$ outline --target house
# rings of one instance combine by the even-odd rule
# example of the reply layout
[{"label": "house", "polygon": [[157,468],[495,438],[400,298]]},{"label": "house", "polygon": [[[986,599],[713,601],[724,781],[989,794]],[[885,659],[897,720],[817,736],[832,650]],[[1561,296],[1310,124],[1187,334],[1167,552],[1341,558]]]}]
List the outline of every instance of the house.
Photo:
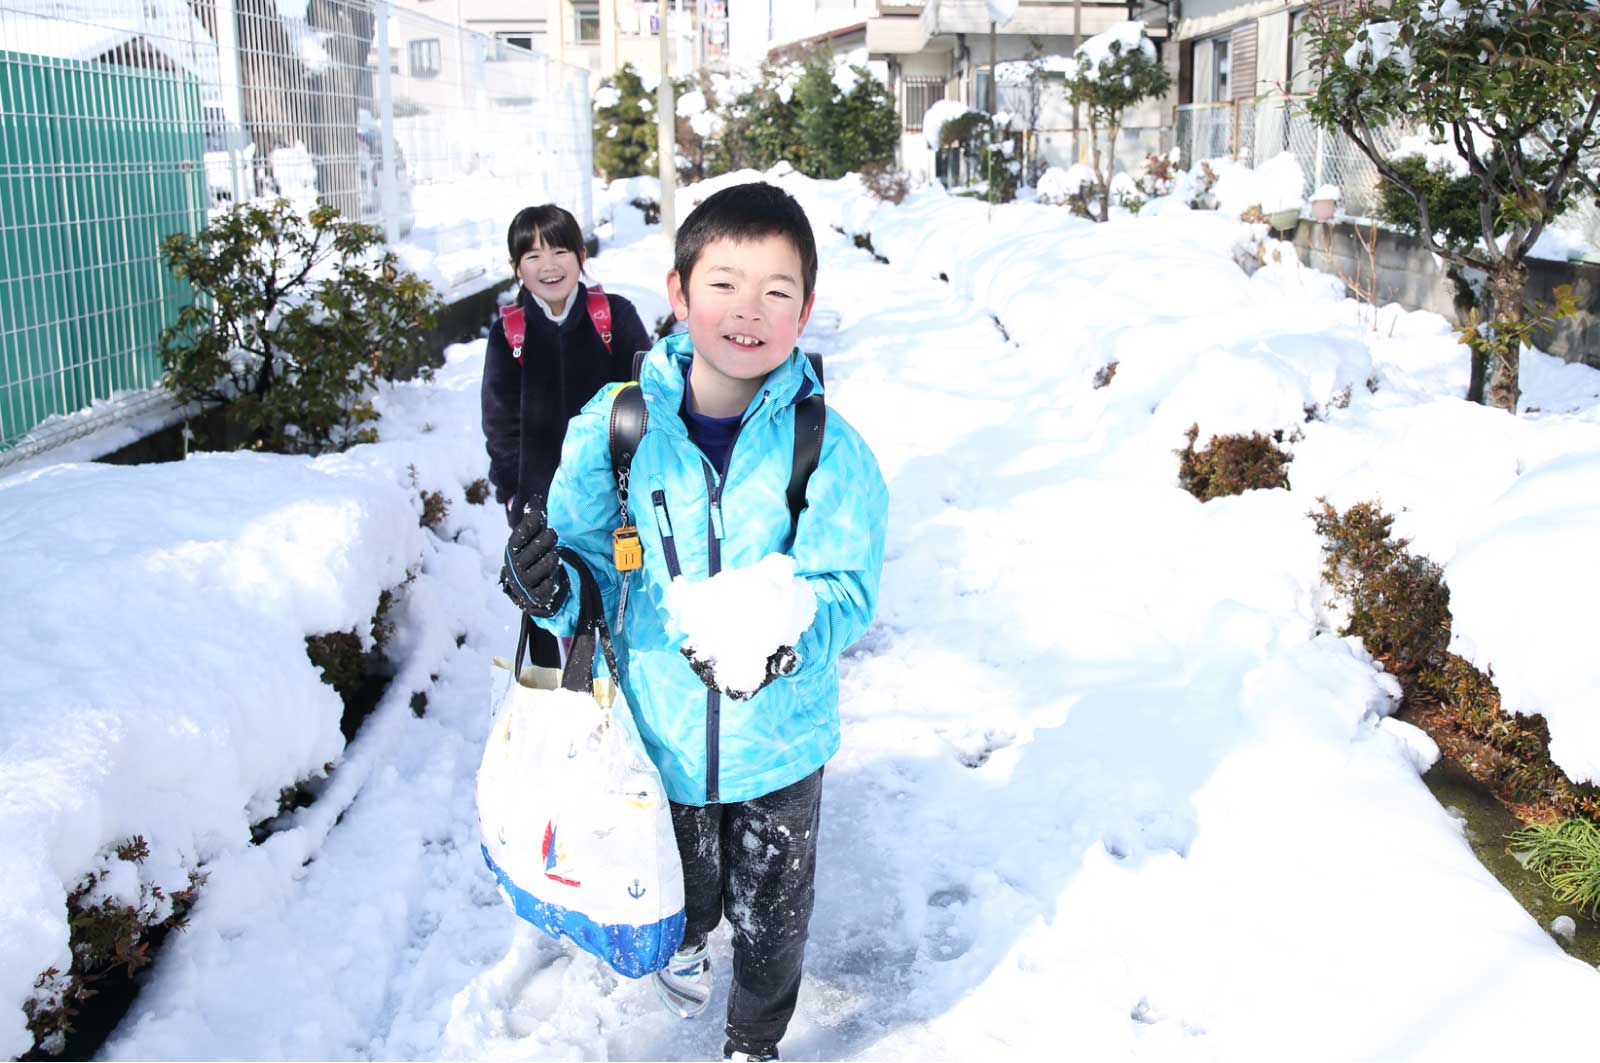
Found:
[{"label": "house", "polygon": [[1187,159],[1234,154],[1248,159],[1262,157],[1284,147],[1292,98],[1308,93],[1313,86],[1310,57],[1301,34],[1310,12],[1303,0],[1170,0],[1170,6],[1145,2],[1144,10],[1162,8],[1172,27],[1177,94],[1174,124]]},{"label": "house", "polygon": [[[900,166],[911,173],[926,176],[935,172],[935,155],[923,138],[922,119],[935,101],[953,99],[981,111],[1005,110],[1015,116],[1027,110],[1037,153],[1034,164],[1065,166],[1088,156],[1087,119],[1080,115],[1075,124],[1071,106],[1065,102],[1061,75],[1046,75],[1039,100],[1025,105],[1016,88],[1002,83],[994,100],[992,67],[1009,61],[1045,56],[1070,56],[1082,41],[1130,18],[1129,4],[1096,0],[1022,0],[1013,19],[1002,25],[991,24],[986,0],[879,0],[877,14],[865,24],[865,44],[870,59],[883,61],[901,118]],[[1155,100],[1131,112],[1117,154],[1126,167],[1160,146],[1161,129],[1170,104]],[[1148,25],[1148,33],[1160,48],[1168,30],[1164,22]]]}]

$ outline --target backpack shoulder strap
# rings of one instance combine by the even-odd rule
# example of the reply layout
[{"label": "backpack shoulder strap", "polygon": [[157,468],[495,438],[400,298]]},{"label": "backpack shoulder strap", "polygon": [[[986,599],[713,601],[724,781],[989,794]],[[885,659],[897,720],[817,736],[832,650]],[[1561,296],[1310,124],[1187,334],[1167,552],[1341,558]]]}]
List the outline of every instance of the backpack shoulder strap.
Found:
[{"label": "backpack shoulder strap", "polygon": [[[809,480],[818,464],[825,431],[826,406],[823,394],[813,393],[795,405],[795,437],[792,470],[786,494],[791,517],[791,535],[797,528],[800,513],[807,507],[806,493]],[[820,354],[806,353],[820,381],[822,377],[822,362]]]},{"label": "backpack shoulder strap", "polygon": [[628,483],[632,461],[647,427],[648,416],[642,390],[636,382],[621,385],[615,394],[609,425],[609,445],[613,475],[617,486],[619,506],[625,524],[628,502]]},{"label": "backpack shoulder strap", "polygon": [[526,336],[526,328],[524,310],[518,301],[507,307],[498,308],[507,341],[514,359],[520,363],[522,351]]},{"label": "backpack shoulder strap", "polygon": [[587,291],[587,307],[589,315],[609,354],[612,344],[612,315],[610,305],[606,294],[600,284],[589,285]]},{"label": "backpack shoulder strap", "polygon": [[635,351],[633,356],[631,380],[636,382],[640,380],[643,360],[649,354],[648,350]]}]

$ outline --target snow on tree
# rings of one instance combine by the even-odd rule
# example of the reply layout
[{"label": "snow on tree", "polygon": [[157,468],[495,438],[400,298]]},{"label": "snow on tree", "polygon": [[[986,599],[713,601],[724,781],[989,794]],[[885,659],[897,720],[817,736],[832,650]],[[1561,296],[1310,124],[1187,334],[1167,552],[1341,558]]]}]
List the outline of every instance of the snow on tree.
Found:
[{"label": "snow on tree", "polygon": [[[1142,22],[1121,22],[1084,42],[1076,51],[1076,67],[1067,73],[1066,88],[1069,100],[1086,108],[1090,125],[1092,164],[1096,178],[1095,197],[1099,221],[1107,221],[1109,210],[1109,175],[1115,164],[1115,147],[1125,112],[1142,100],[1166,93],[1171,78],[1160,62],[1153,44],[1146,36]],[[1107,149],[1103,165],[1100,130],[1105,129]]]},{"label": "snow on tree", "polygon": [[[1525,308],[1526,257],[1549,223],[1582,192],[1600,197],[1593,157],[1600,148],[1600,6],[1593,0],[1357,0],[1348,7],[1315,15],[1305,34],[1320,82],[1306,109],[1319,124],[1348,136],[1388,181],[1408,195],[1416,207],[1415,229],[1429,250],[1456,268],[1485,273],[1492,317],[1480,327],[1475,314],[1463,336],[1474,352],[1470,398],[1483,402],[1486,381],[1490,404],[1514,412],[1518,402],[1520,353],[1535,325],[1565,313],[1570,303],[1560,295],[1553,311]],[[1448,146],[1476,182],[1480,239],[1470,246],[1443,237],[1436,211],[1413,168],[1409,174],[1386,152],[1380,131],[1393,122],[1427,130],[1434,142]]]}]

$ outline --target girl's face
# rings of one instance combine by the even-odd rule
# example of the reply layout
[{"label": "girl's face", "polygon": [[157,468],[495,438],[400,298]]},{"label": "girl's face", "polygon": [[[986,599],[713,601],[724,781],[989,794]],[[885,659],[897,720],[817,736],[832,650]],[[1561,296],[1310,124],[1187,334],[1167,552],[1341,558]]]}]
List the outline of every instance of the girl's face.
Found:
[{"label": "girl's face", "polygon": [[550,306],[554,312],[560,313],[577,286],[582,265],[582,257],[565,248],[548,246],[536,240],[533,245],[515,265],[516,273],[523,286]]}]

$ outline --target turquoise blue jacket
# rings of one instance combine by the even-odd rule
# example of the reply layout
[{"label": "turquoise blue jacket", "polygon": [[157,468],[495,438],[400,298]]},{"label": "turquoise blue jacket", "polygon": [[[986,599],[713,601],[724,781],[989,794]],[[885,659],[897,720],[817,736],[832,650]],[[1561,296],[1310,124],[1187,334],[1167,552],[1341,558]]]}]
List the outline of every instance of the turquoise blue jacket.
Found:
[{"label": "turquoise blue jacket", "polygon": [[[725,479],[690,439],[680,413],[692,350],[687,333],[657,342],[639,371],[649,424],[631,466],[630,509],[644,548],[644,567],[630,574],[623,622],[616,638],[622,687],[671,801],[696,805],[752,800],[797,782],[824,764],[839,746],[837,660],[866,631],[874,614],[883,558],[888,496],[876,459],[858,433],[830,408],[818,465],[809,482],[806,507],[793,534],[785,495],[794,459],[794,402],[822,385],[798,350],[769,374],[747,410],[728,456]],[[663,607],[664,591],[672,579],[704,580],[725,568],[750,566],[772,552],[790,553],[818,599],[816,618],[796,644],[800,667],[741,703],[706,689],[679,651],[684,637]],[[616,389],[613,385],[591,400],[568,428],[548,503],[549,525],[585,559],[601,586],[608,617],[616,618],[621,577],[613,563],[612,534],[620,519],[609,449],[609,419]],[[559,634],[571,634],[578,614],[575,593],[560,614],[543,624]]]}]

